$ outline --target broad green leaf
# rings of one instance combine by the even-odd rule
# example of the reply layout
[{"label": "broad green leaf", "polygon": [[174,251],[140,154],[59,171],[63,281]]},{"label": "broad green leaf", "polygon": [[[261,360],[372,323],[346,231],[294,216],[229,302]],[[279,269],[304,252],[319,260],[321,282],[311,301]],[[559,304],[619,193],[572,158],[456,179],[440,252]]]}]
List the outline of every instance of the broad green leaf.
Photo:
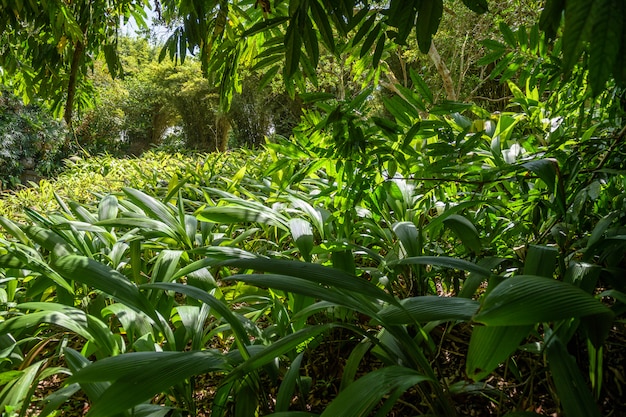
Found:
[{"label": "broad green leaf", "polygon": [[[16,380],[7,384],[0,393],[0,409],[6,410],[8,408],[13,407],[18,410],[24,409],[30,405],[31,401],[30,394],[32,385],[36,383],[37,377],[42,367],[46,362],[44,359],[31,365],[24,369],[20,377]],[[24,415],[27,413],[24,412],[19,415]]]},{"label": "broad green leaf", "polygon": [[55,411],[65,403],[77,392],[81,389],[80,384],[69,384],[53,392],[45,397],[42,401],[43,408],[42,408],[38,415],[40,417],[46,417],[51,414]]},{"label": "broad green leaf", "polygon": [[179,222],[172,209],[171,209],[165,204],[159,201],[155,198],[139,190],[126,187],[122,190],[132,202],[142,209],[148,215],[153,219],[162,221],[175,231],[180,226]]},{"label": "broad green leaf", "polygon": [[557,247],[533,245],[529,245],[524,264],[524,275],[534,275],[548,278],[552,278],[554,276],[558,254],[558,250]]},{"label": "broad green leaf", "polygon": [[557,207],[562,213],[565,213],[565,194],[557,160],[550,158],[530,161],[522,164],[523,167],[531,171],[544,181],[548,187],[549,190],[554,194]]},{"label": "broad green leaf", "polygon": [[416,226],[411,222],[400,222],[393,225],[392,229],[400,241],[406,255],[406,257],[411,257],[420,256],[422,253],[422,249],[419,245],[419,232]]},{"label": "broad green leaf", "polygon": [[74,250],[69,243],[58,234],[51,230],[36,226],[26,226],[22,229],[29,238],[29,239],[38,244],[58,257],[74,253]]},{"label": "broad green leaf", "polygon": [[341,392],[348,386],[353,383],[361,362],[366,353],[373,347],[371,341],[364,339],[352,350],[344,366],[342,374],[341,383],[339,390]]},{"label": "broad green leaf", "polygon": [[323,6],[319,2],[319,0],[311,0],[309,3],[312,16],[319,31],[326,47],[332,53],[334,52],[335,44],[332,29],[330,25],[328,16],[324,10]]},{"label": "broad green leaf", "polygon": [[539,21],[540,28],[544,31],[549,39],[555,38],[562,19],[562,13],[565,6],[565,0],[546,0]]},{"label": "broad green leaf", "polygon": [[310,223],[303,219],[297,218],[289,220],[288,224],[293,238],[297,247],[305,261],[311,262],[311,255],[314,245],[314,240],[312,227]]},{"label": "broad green leaf", "polygon": [[116,196],[109,194],[102,199],[99,204],[98,209],[98,221],[107,220],[116,218],[119,210],[119,206],[118,201]]},{"label": "broad green leaf", "polygon": [[532,331],[532,326],[528,325],[524,326],[511,326],[491,327],[475,326],[471,335],[466,365],[466,372],[469,378],[478,381],[488,376],[498,365],[506,360],[519,346],[522,341]]},{"label": "broad green leaf", "polygon": [[144,230],[153,234],[157,237],[167,237],[177,241],[179,240],[179,236],[176,231],[163,222],[145,217],[140,218],[138,217],[125,217],[100,221],[96,223],[97,226],[125,228],[123,227],[138,228]]},{"label": "broad green leaf", "polygon": [[511,29],[506,23],[502,22],[499,25],[500,32],[502,33],[504,39],[509,46],[510,47],[515,49],[518,45],[518,41],[514,33]]},{"label": "broad green leaf", "polygon": [[592,12],[595,2],[584,0],[567,0],[565,3],[565,25],[563,35],[563,54],[562,69],[566,72],[571,71],[582,53],[585,40],[588,39],[591,30],[593,19],[593,14]]},{"label": "broad green leaf", "polygon": [[240,35],[245,38],[246,37],[253,35],[257,33],[263,32],[271,28],[276,27],[288,21],[290,19],[286,16],[280,16],[272,18],[263,20],[255,24]]},{"label": "broad green leaf", "polygon": [[0,225],[8,232],[13,236],[18,239],[21,243],[26,245],[29,244],[29,240],[26,234],[22,230],[18,224],[0,215]]},{"label": "broad green leaf", "polygon": [[266,207],[259,209],[241,206],[230,205],[228,206],[219,206],[206,208],[196,213],[197,220],[219,223],[227,223],[225,224],[255,222],[272,226],[278,227],[284,230],[288,231],[287,220],[281,215]]},{"label": "broad green leaf", "polygon": [[476,312],[480,305],[478,301],[465,298],[451,297],[420,296],[403,299],[400,303],[400,306],[387,306],[380,311],[379,317],[384,324],[411,324],[417,322],[442,321],[462,320],[469,321]]},{"label": "broad green leaf", "polygon": [[553,334],[546,346],[546,357],[551,374],[564,414],[570,417],[601,417],[599,409],[587,384],[580,372],[578,363],[574,357],[570,355],[563,343]]},{"label": "broad green leaf", "polygon": [[23,269],[28,269],[48,278],[60,287],[67,291],[70,294],[74,294],[74,288],[45,262],[39,259],[32,257],[25,253],[19,252],[13,252],[5,255],[0,255],[0,267],[4,268]]},{"label": "broad green leaf", "polygon": [[300,368],[304,353],[304,352],[297,355],[295,359],[291,363],[280,385],[276,399],[275,411],[280,412],[287,411],[292,400],[295,391],[297,380],[300,375]]},{"label": "broad green leaf", "polygon": [[506,279],[490,292],[483,301],[480,310],[474,317],[474,321],[490,326],[512,326],[529,325],[541,322],[546,322],[598,314],[611,314],[609,309],[597,299],[575,286],[549,278],[522,275]]},{"label": "broad green leaf", "polygon": [[366,296],[375,300],[377,299],[396,304],[396,299],[370,282],[366,280],[333,268],[326,267],[322,265],[289,260],[269,259],[257,258],[259,259],[237,259],[224,261],[222,265],[269,272],[277,274],[294,276],[309,281],[331,287],[335,287]]},{"label": "broad green leaf", "polygon": [[471,272],[484,277],[488,277],[492,275],[490,270],[465,260],[456,258],[441,256],[422,256],[418,257],[407,258],[396,261],[392,261],[388,263],[389,266],[417,264],[424,265],[432,265]]},{"label": "broad green leaf", "polygon": [[281,338],[254,354],[248,359],[231,371],[223,382],[225,384],[243,377],[263,366],[290,352],[316,337],[316,336],[338,326],[334,324],[330,323],[329,324],[310,326]]},{"label": "broad green leaf", "polygon": [[98,289],[102,291],[118,301],[125,304],[139,312],[144,313],[157,323],[161,322],[154,308],[136,286],[132,283],[123,275],[117,271],[106,266],[94,260],[85,257],[74,255],[70,255],[58,259],[51,266],[61,275],[65,277],[82,283]]},{"label": "broad green leaf", "polygon": [[178,292],[194,298],[207,304],[226,320],[233,330],[235,334],[235,341],[243,355],[245,353],[246,345],[250,344],[247,333],[242,323],[242,320],[231,311],[226,304],[205,291],[192,286],[171,282],[173,283],[157,283],[145,284],[140,287],[150,289],[155,288],[170,291]]},{"label": "broad green leaf", "polygon": [[430,1],[420,1],[418,8],[418,13],[416,27],[417,40],[420,51],[425,54],[429,52],[433,35],[436,33],[443,14],[443,0],[432,0]]},{"label": "broad green leaf", "polygon": [[[371,49],[374,43],[378,38],[380,33],[381,33],[382,29],[381,23],[380,22],[375,25],[373,29],[370,30],[362,45],[359,53],[359,57],[362,58],[371,51]],[[360,29],[357,35],[362,31]]]},{"label": "broad green leaf", "polygon": [[273,274],[238,274],[222,279],[226,281],[237,280],[261,287],[268,287],[273,289],[285,291],[327,301],[342,306],[349,307],[365,314],[373,314],[372,307],[372,303],[368,303],[348,292],[341,292],[336,289],[323,286],[316,282],[292,276]]},{"label": "broad green leaf", "polygon": [[457,214],[453,214],[444,219],[444,224],[454,232],[466,248],[475,253],[480,253],[482,250],[482,244],[477,230],[473,223],[465,217]]},{"label": "broad green leaf", "polygon": [[598,96],[604,91],[604,87],[612,72],[619,52],[624,22],[624,3],[620,0],[595,0],[593,3],[593,25],[591,29],[590,46],[590,55],[588,63],[590,84],[594,95]]},{"label": "broad green leaf", "polygon": [[92,383],[100,381],[111,381],[111,385],[103,392],[101,396],[93,401],[88,414],[89,417],[106,417],[126,410],[147,400],[192,376],[215,371],[224,371],[229,367],[226,358],[221,352],[211,350],[188,352],[145,352],[129,353],[100,360],[79,370],[69,379],[69,383]]},{"label": "broad green leaf", "polygon": [[430,379],[409,368],[398,366],[390,366],[373,371],[368,373],[364,376],[351,384],[343,391],[329,404],[321,415],[321,417],[333,417],[337,416],[348,417],[359,417],[368,415],[383,397],[397,390],[404,392],[411,387]]},{"label": "broad green leaf", "polygon": [[298,70],[300,60],[302,40],[297,23],[299,10],[293,17],[288,28],[286,30],[284,43],[286,48],[284,74],[285,79],[290,79],[295,75]]}]

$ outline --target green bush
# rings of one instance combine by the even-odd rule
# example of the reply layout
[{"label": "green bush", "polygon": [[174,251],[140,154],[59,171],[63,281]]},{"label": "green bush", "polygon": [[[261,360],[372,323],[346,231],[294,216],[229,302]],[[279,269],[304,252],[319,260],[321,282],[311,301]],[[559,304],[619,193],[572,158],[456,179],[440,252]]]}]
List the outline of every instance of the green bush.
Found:
[{"label": "green bush", "polygon": [[2,187],[12,187],[18,184],[22,175],[27,171],[33,171],[38,175],[47,176],[58,170],[62,154],[62,148],[68,134],[62,123],[56,120],[42,107],[36,104],[25,105],[21,100],[5,89],[0,89],[0,181]]}]

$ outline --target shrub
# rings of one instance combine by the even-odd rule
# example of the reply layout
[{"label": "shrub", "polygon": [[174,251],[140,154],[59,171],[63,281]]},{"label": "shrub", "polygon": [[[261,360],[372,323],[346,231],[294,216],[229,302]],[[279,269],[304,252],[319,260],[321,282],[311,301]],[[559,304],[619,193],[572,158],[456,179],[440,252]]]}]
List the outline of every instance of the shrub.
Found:
[{"label": "shrub", "polygon": [[37,175],[46,176],[50,175],[60,167],[59,162],[62,156],[61,150],[67,136],[67,132],[63,124],[55,119],[42,107],[37,104],[25,105],[21,100],[5,89],[0,89],[0,179],[2,187],[11,187],[21,182],[20,179],[26,171],[34,171]]}]

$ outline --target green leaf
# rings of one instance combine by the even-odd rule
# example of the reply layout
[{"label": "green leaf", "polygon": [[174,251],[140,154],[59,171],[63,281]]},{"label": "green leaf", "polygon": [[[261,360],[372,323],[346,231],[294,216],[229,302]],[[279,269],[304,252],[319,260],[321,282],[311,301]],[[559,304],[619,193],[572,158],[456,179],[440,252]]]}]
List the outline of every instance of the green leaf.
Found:
[{"label": "green leaf", "polygon": [[330,25],[330,20],[322,5],[319,2],[319,0],[310,0],[309,3],[312,17],[320,33],[325,45],[331,53],[334,53],[335,44],[332,29]]},{"label": "green leaf", "polygon": [[320,417],[333,417],[337,416],[348,417],[359,417],[368,415],[384,396],[397,390],[404,392],[411,387],[430,379],[409,368],[400,366],[390,366],[370,372],[361,378],[351,384],[334,399],[326,408]]},{"label": "green leaf", "polygon": [[482,244],[477,230],[471,221],[470,221],[465,217],[453,213],[444,220],[444,224],[454,232],[466,248],[475,253],[480,253],[482,249]]},{"label": "green leaf", "polygon": [[235,335],[235,340],[242,355],[246,355],[246,345],[249,345],[248,335],[240,318],[228,308],[226,304],[205,291],[192,286],[176,283],[153,283],[141,285],[142,288],[156,288],[168,291],[175,291],[201,301],[207,304],[226,320],[231,327]]},{"label": "green leaf", "polygon": [[305,261],[311,262],[311,255],[314,245],[314,240],[312,227],[310,223],[303,219],[297,218],[289,219],[289,226],[293,238],[301,254]]},{"label": "green leaf", "polygon": [[546,357],[551,374],[564,414],[569,417],[601,417],[599,409],[587,384],[580,372],[578,363],[574,357],[570,355],[563,343],[553,334],[547,343],[546,350]]},{"label": "green leaf", "polygon": [[51,265],[60,275],[98,289],[139,312],[143,312],[157,323],[161,322],[154,308],[136,286],[129,281],[126,277],[117,271],[106,266],[94,260],[85,257],[74,255],[70,255],[58,259]]},{"label": "green leaf", "polygon": [[376,46],[374,52],[372,56],[372,64],[373,68],[378,68],[386,42],[386,37],[385,32],[382,32],[376,44]]},{"label": "green leaf", "polygon": [[598,314],[611,314],[609,309],[599,301],[579,288],[563,282],[543,277],[522,275],[506,279],[490,292],[483,301],[480,310],[473,320],[491,326],[514,326],[529,325],[541,322],[546,322]]},{"label": "green leaf", "polygon": [[219,223],[224,223],[228,224],[239,223],[255,222],[272,226],[278,227],[286,231],[289,231],[287,219],[283,216],[266,207],[256,208],[234,205],[210,207],[196,213],[197,220]]},{"label": "green leaf", "polygon": [[379,317],[384,324],[411,324],[417,322],[442,321],[447,321],[460,320],[469,321],[477,311],[480,305],[478,301],[465,298],[451,297],[421,296],[403,299],[400,303],[400,306],[387,306],[380,311]]},{"label": "green leaf", "polygon": [[466,260],[442,256],[422,256],[418,257],[412,257],[403,259],[396,261],[389,261],[388,266],[417,264],[424,265],[433,265],[442,267],[462,270],[474,273],[481,276],[487,277],[491,276],[491,271]]},{"label": "green leaf", "polygon": [[[25,368],[19,378],[15,381],[4,386],[4,388],[0,394],[0,409],[5,410],[10,407],[14,407],[20,410],[29,406],[31,402],[31,387],[36,383],[38,375],[42,367],[46,362],[45,360],[41,360]],[[26,415],[25,411],[19,415]]]},{"label": "green leaf", "polygon": [[466,365],[466,372],[469,378],[478,381],[489,375],[498,365],[506,360],[518,347],[525,337],[527,337],[533,326],[528,325],[524,326],[512,326],[490,327],[475,326],[471,335]]},{"label": "green leaf", "polygon": [[418,91],[422,98],[424,98],[428,103],[433,104],[434,102],[433,94],[430,88],[421,76],[412,68],[410,68],[410,77],[413,83],[414,88]]},{"label": "green leaf", "polygon": [[113,195],[109,194],[100,201],[98,208],[98,221],[107,220],[116,218],[119,210],[119,206],[117,198]]},{"label": "green leaf", "polygon": [[67,382],[74,383],[91,383],[101,381],[111,381],[111,385],[92,403],[88,417],[107,417],[126,410],[147,400],[192,376],[214,371],[225,371],[228,367],[226,358],[221,352],[212,350],[191,352],[144,352],[130,353],[103,359],[85,367],[74,374]]},{"label": "green leaf", "polygon": [[443,13],[443,0],[431,0],[429,1],[421,1],[419,4],[418,14],[416,28],[417,39],[419,48],[422,53],[427,54],[430,49],[433,35],[437,32]]},{"label": "green leaf", "polygon": [[291,79],[296,73],[299,66],[302,42],[302,40],[299,29],[296,23],[298,19],[296,18],[297,14],[292,19],[285,35],[285,41],[284,41],[286,50],[285,59],[284,75],[286,79]]},{"label": "green leaf", "polygon": [[565,2],[565,25],[563,35],[563,56],[562,67],[563,71],[567,72],[571,71],[578,60],[584,48],[584,42],[588,39],[590,31],[593,25],[593,7],[596,2],[585,0],[569,0]]},{"label": "green leaf", "polygon": [[558,250],[556,247],[533,245],[529,245],[524,264],[524,275],[534,275],[548,278],[552,278],[554,276],[558,254]]},{"label": "green leaf", "polygon": [[557,31],[561,23],[563,10],[565,7],[565,0],[546,0],[539,21],[539,26],[546,34],[549,39],[552,39],[556,37]]},{"label": "green leaf", "polygon": [[422,248],[418,246],[419,238],[419,232],[416,226],[411,222],[398,222],[391,227],[398,238],[407,257],[414,257],[422,254]]},{"label": "green leaf", "polygon": [[559,169],[558,162],[552,158],[545,158],[547,159],[534,160],[522,164],[523,167],[531,171],[544,181],[555,197],[556,206],[561,213],[564,214],[566,210],[566,200],[564,188]]},{"label": "green leaf", "polygon": [[592,91],[595,96],[599,96],[604,89],[606,82],[609,78],[614,67],[620,48],[624,20],[624,5],[622,0],[595,0],[593,3],[593,11],[594,15],[593,26],[591,30],[589,68],[589,78]]},{"label": "green leaf", "polygon": [[221,265],[268,272],[278,274],[297,277],[315,283],[342,289],[352,293],[364,295],[375,300],[381,300],[396,304],[395,298],[386,293],[371,282],[334,268],[327,267],[317,264],[286,260],[256,258],[258,259],[237,259],[224,261]]},{"label": "green leaf", "polygon": [[288,409],[294,394],[297,381],[300,375],[300,366],[305,352],[301,352],[291,363],[280,385],[276,399],[275,411],[280,412],[287,411]]},{"label": "green leaf", "polygon": [[269,29],[275,27],[279,26],[289,20],[289,16],[279,16],[272,18],[263,20],[255,24],[240,35],[244,38],[258,33],[264,32]]},{"label": "green leaf", "polygon": [[23,232],[18,224],[4,217],[0,216],[0,225],[9,233],[14,237],[18,239],[21,243],[27,245],[29,244],[29,240],[26,234]]},{"label": "green leaf", "polygon": [[359,57],[362,58],[370,51],[374,43],[378,37],[382,30],[381,23],[377,23],[365,39],[362,45],[360,50]]},{"label": "green leaf", "polygon": [[281,338],[270,345],[263,348],[260,352],[256,353],[244,362],[231,371],[222,383],[225,384],[241,378],[261,367],[292,351],[298,347],[313,339],[318,335],[338,326],[334,324],[330,323],[329,324],[310,326]]},{"label": "green leaf", "polygon": [[476,13],[481,14],[482,14],[488,11],[488,5],[487,0],[463,0],[463,2],[468,8]]}]

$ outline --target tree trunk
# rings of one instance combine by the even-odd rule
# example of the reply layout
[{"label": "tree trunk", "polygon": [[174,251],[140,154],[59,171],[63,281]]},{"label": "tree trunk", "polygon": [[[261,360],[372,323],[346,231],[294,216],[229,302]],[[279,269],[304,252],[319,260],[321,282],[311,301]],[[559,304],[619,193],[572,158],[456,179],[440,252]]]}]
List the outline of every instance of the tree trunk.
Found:
[{"label": "tree trunk", "polygon": [[442,79],[444,88],[446,92],[446,99],[452,101],[456,101],[458,98],[454,88],[454,84],[450,74],[450,71],[442,60],[434,44],[431,41],[431,45],[428,54],[430,58],[436,67],[439,74]]},{"label": "tree trunk", "polygon": [[71,130],[72,124],[72,118],[74,102],[75,97],[78,74],[79,73],[80,61],[84,53],[85,48],[83,43],[79,41],[75,46],[71,64],[68,85],[67,98],[64,113],[64,119],[69,129]]}]

